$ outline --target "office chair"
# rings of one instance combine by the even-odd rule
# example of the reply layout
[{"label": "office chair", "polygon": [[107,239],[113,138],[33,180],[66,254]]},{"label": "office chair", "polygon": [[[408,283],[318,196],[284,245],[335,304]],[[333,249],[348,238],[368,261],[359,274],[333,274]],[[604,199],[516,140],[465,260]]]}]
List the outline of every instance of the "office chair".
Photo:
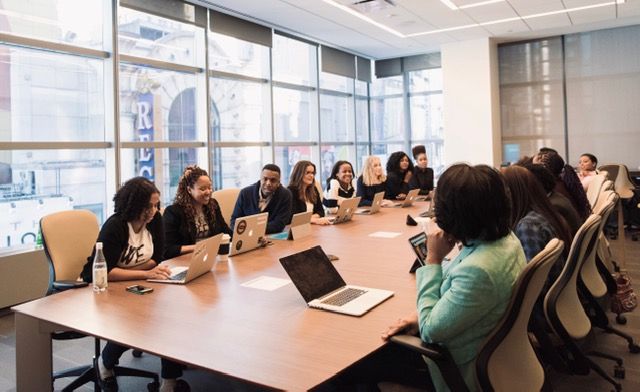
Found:
[{"label": "office chair", "polygon": [[[614,181],[614,189],[619,196],[621,201],[618,206],[618,235],[615,237],[620,237],[624,238],[624,218],[622,205],[622,201],[630,202],[634,198],[636,189],[635,184],[631,178],[628,169],[626,165],[616,164],[612,164],[608,165],[600,166],[599,170],[607,171],[609,180]],[[633,229],[630,224],[629,229],[633,241],[638,241],[640,232],[637,228]],[[636,205],[630,206],[630,210],[636,210],[640,207],[640,203],[636,203]],[[626,257],[623,247],[623,257]],[[627,220],[631,218],[627,216]]]},{"label": "office chair", "polygon": [[604,184],[607,180],[606,176],[603,174],[597,174],[591,182],[590,182],[586,192],[587,198],[589,202],[592,209],[594,208],[597,203],[598,197],[600,196],[602,188]]},{"label": "office chair", "polygon": [[240,188],[227,188],[218,190],[212,193],[212,197],[219,203],[222,215],[224,218],[226,223],[229,224],[231,219],[232,214],[238,197],[240,192]]},{"label": "office chair", "polygon": [[[45,216],[40,221],[40,226],[45,253],[49,262],[51,286],[50,294],[74,288],[88,286],[78,279],[88,257],[91,253],[99,232],[97,219],[93,213],[87,210],[70,210],[55,213]],[[95,353],[93,363],[53,373],[52,382],[59,378],[78,377],[62,390],[64,391],[72,391],[86,383],[93,382],[97,391],[98,389],[96,362],[100,354],[100,339],[94,338],[94,345]],[[150,389],[157,388],[160,382],[157,374],[141,370],[119,367],[115,367],[115,375],[145,377],[153,380]],[[51,339],[66,340],[82,338],[87,336],[76,332],[54,332]]]},{"label": "office chair", "polygon": [[[533,308],[547,279],[551,267],[558,259],[564,247],[563,241],[552,239],[541,252],[532,259],[521,273],[514,286],[510,302],[504,316],[485,341],[476,360],[477,381],[482,391],[537,390],[546,389],[544,370],[530,342],[527,330]],[[468,391],[459,370],[446,347],[438,344],[426,343],[416,336],[399,335],[391,337],[391,341],[426,356],[435,362],[451,391]],[[512,358],[519,358],[515,362]]]},{"label": "office chair", "polygon": [[622,359],[611,355],[599,352],[590,352],[586,354],[580,349],[576,341],[587,336],[591,330],[591,323],[583,307],[578,294],[578,278],[585,259],[595,246],[598,232],[602,218],[596,214],[592,214],[579,229],[574,238],[565,266],[557,280],[551,287],[544,300],[544,310],[547,321],[555,335],[561,339],[565,354],[564,358],[568,367],[572,373],[579,375],[587,375],[591,369],[613,385],[616,391],[620,391],[623,387],[605,372],[600,366],[590,359],[587,355],[608,359],[617,362],[613,372],[617,378],[624,378],[624,369]]}]

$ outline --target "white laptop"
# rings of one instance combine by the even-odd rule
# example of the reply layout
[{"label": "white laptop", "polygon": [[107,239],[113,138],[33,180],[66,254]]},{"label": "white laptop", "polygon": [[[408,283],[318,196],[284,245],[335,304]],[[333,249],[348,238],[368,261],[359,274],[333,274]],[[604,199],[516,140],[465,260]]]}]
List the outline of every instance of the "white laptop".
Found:
[{"label": "white laptop", "polygon": [[337,212],[335,216],[328,217],[331,224],[336,224],[346,222],[352,219],[353,215],[357,209],[357,207],[362,197],[355,197],[353,198],[343,199]]},{"label": "white laptop", "polygon": [[315,247],[280,259],[281,264],[304,299],[310,307],[356,316],[361,316],[393,295],[392,291],[347,285],[320,246]]},{"label": "white laptop", "polygon": [[236,218],[230,249],[229,256],[233,256],[242,253],[256,249],[262,245],[261,239],[265,236],[266,228],[268,220],[268,212]]},{"label": "white laptop", "polygon": [[425,217],[431,218],[435,217],[435,191],[434,189],[433,194],[431,200],[429,203],[429,209],[424,212],[419,214],[420,218],[421,217],[427,218]]},{"label": "white laptop", "polygon": [[383,201],[385,192],[381,190],[381,192],[376,193],[373,198],[371,206],[358,208],[355,212],[355,214],[374,214],[378,212],[380,210],[382,201]]},{"label": "white laptop", "polygon": [[221,233],[206,239],[198,242],[192,254],[189,266],[185,267],[171,267],[171,276],[167,279],[148,279],[149,282],[155,282],[177,284],[185,284],[197,278],[211,270],[216,259],[223,234]]},{"label": "white laptop", "polygon": [[398,202],[394,202],[392,206],[395,207],[410,207],[419,195],[419,189],[413,189],[408,192],[404,200]]},{"label": "white laptop", "polygon": [[311,220],[312,212],[310,211],[298,213],[293,215],[291,222],[291,224],[286,227],[283,232],[272,234],[268,236],[271,239],[290,240],[299,239],[307,236],[311,234]]}]

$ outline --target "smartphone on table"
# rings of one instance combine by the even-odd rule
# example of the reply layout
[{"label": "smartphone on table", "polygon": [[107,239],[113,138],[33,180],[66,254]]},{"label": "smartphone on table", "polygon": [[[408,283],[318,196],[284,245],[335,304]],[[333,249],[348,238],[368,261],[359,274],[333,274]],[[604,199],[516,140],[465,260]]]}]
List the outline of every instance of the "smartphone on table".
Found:
[{"label": "smartphone on table", "polygon": [[142,295],[147,294],[153,292],[153,288],[140,285],[131,285],[126,288],[126,290],[135,294]]}]

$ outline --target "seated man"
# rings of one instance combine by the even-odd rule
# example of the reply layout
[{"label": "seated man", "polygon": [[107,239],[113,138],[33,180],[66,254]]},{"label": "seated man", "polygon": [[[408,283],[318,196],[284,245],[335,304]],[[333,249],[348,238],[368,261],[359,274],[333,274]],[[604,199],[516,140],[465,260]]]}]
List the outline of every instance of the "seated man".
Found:
[{"label": "seated man", "polygon": [[274,164],[268,164],[263,167],[260,180],[254,184],[242,189],[239,195],[232,215],[230,224],[233,231],[233,229],[237,218],[256,214],[263,212],[269,212],[266,234],[281,232],[290,221],[292,213],[292,197],[290,192],[286,187],[282,187],[280,181],[280,168]]}]

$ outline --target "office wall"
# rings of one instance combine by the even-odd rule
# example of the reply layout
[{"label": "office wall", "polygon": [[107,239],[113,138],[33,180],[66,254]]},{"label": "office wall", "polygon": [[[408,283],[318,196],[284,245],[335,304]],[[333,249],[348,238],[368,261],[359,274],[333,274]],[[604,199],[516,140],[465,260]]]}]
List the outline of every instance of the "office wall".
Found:
[{"label": "office wall", "polygon": [[444,148],[444,158],[447,165],[457,162],[482,163],[498,167],[502,161],[501,150],[500,116],[497,45],[488,38],[446,44],[442,46],[442,61],[444,104],[444,138],[446,142]]}]

